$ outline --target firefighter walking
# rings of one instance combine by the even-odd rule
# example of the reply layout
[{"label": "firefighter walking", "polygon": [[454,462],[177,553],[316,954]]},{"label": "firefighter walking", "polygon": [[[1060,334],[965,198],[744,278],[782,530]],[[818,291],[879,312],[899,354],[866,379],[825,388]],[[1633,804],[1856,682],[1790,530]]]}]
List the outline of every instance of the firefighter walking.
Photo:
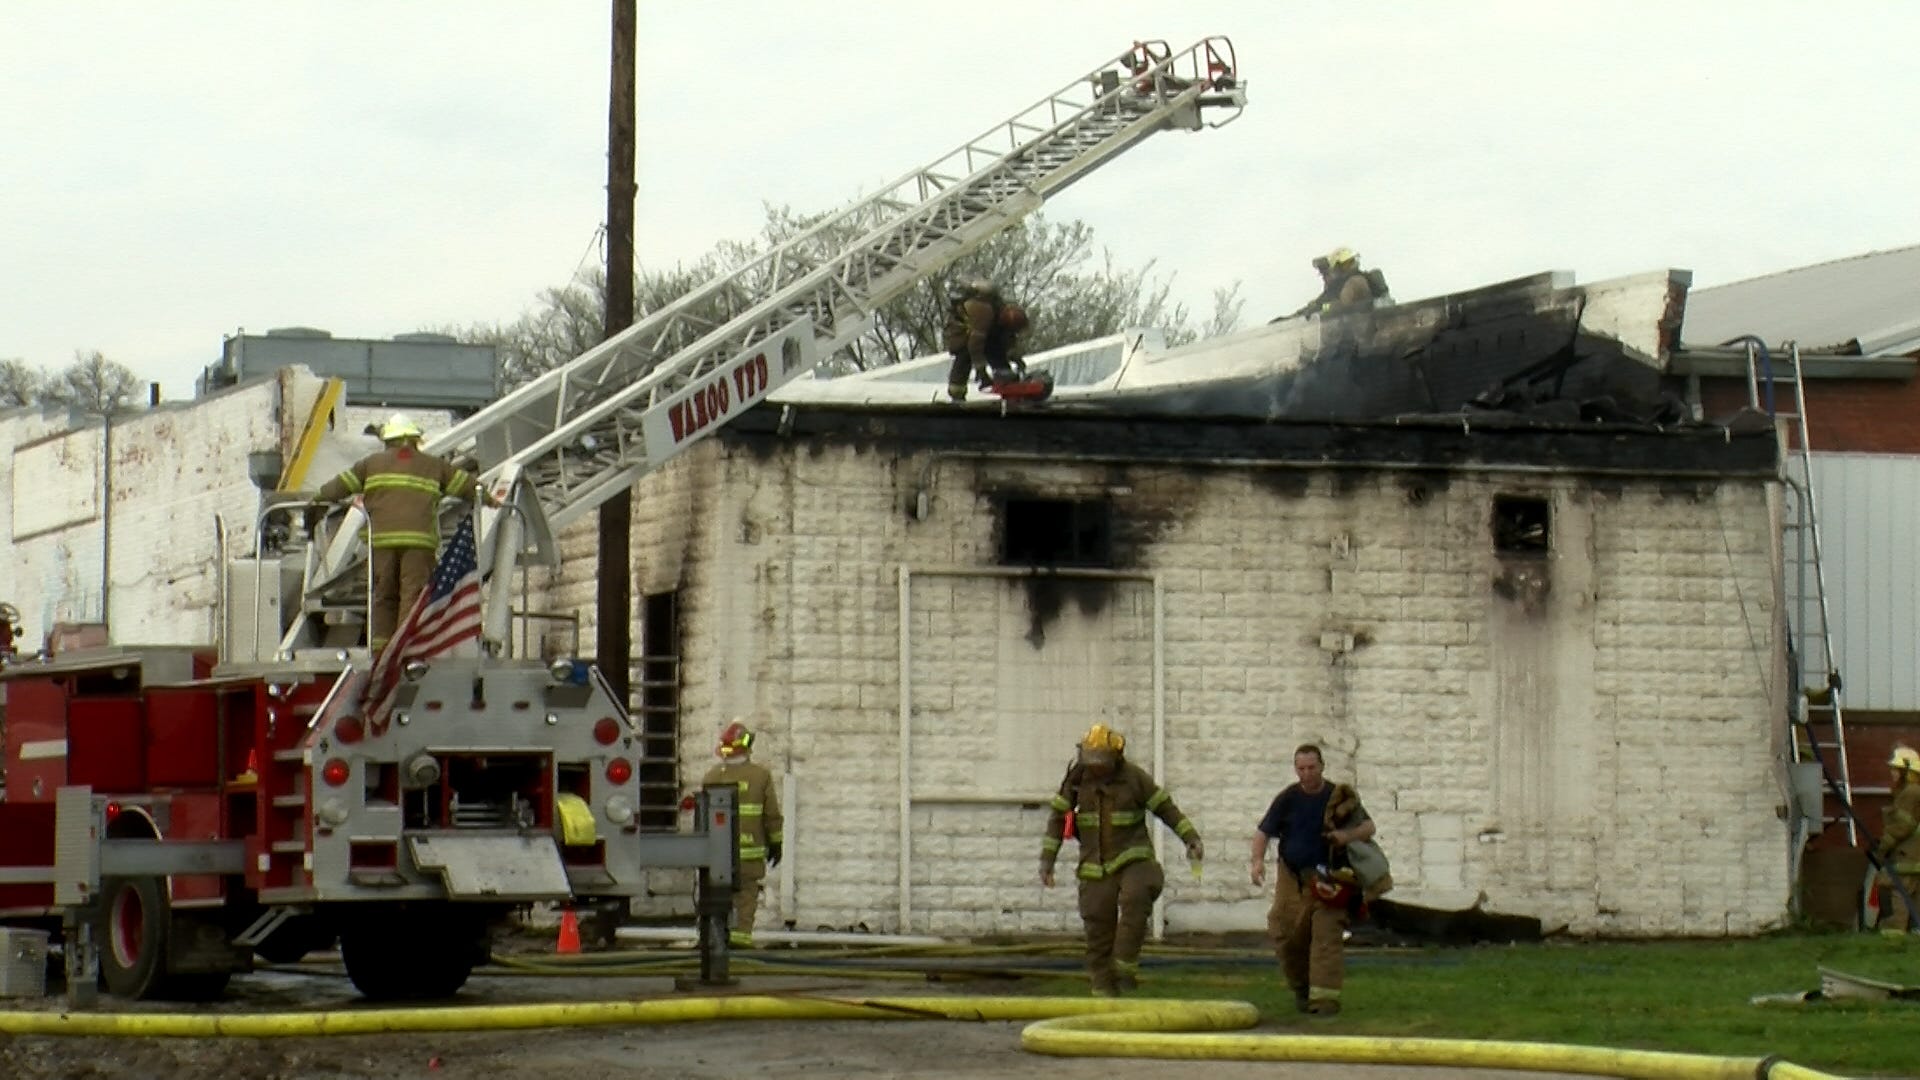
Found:
[{"label": "firefighter walking", "polygon": [[1913,927],[1916,920],[1897,890],[1890,887],[1896,877],[1908,896],[1920,903],[1920,751],[1903,745],[1893,749],[1888,765],[1891,772],[1891,801],[1884,813],[1882,835],[1873,852],[1881,867],[1878,875],[1886,902],[1885,913],[1880,923],[1881,930],[1901,933]]},{"label": "firefighter walking", "polygon": [[1086,960],[1093,994],[1108,997],[1138,988],[1139,954],[1145,938],[1149,912],[1163,890],[1164,874],[1153,854],[1148,816],[1157,816],[1185,841],[1187,857],[1198,864],[1204,852],[1197,829],[1146,771],[1124,760],[1125,737],[1097,723],[1086,733],[1052,803],[1041,854],[1040,878],[1043,886],[1053,887],[1055,863],[1071,816],[1079,848],[1079,910],[1085,928]]},{"label": "firefighter walking", "polygon": [[1251,848],[1251,883],[1263,885],[1267,852],[1278,841],[1279,863],[1274,898],[1267,920],[1269,938],[1300,1011],[1323,1015],[1339,1013],[1344,979],[1344,934],[1361,899],[1357,874],[1346,863],[1342,849],[1351,842],[1372,839],[1376,828],[1351,785],[1329,783],[1324,776],[1324,757],[1318,745],[1302,744],[1294,753],[1293,766],[1298,780],[1276,796],[1255,831]]},{"label": "firefighter walking", "polygon": [[[420,450],[422,432],[409,417],[394,413],[378,432],[385,448],[364,458],[323,485],[315,497],[318,503],[336,503],[357,497],[362,501],[370,532],[371,580],[369,646],[377,654],[392,636],[402,615],[409,610],[430,579],[439,547],[438,507],[441,497],[470,497],[474,494],[475,477],[442,458]],[[309,506],[306,524],[310,532],[317,526],[321,506]],[[485,496],[488,505],[500,505],[491,495]]]},{"label": "firefighter walking", "polygon": [[731,946],[751,947],[760,889],[768,869],[778,865],[783,853],[783,816],[771,770],[750,760],[755,734],[738,718],[723,728],[716,751],[722,762],[708,770],[702,785],[735,784],[739,792],[736,807],[739,835],[738,873],[734,893],[734,926],[728,935]]}]

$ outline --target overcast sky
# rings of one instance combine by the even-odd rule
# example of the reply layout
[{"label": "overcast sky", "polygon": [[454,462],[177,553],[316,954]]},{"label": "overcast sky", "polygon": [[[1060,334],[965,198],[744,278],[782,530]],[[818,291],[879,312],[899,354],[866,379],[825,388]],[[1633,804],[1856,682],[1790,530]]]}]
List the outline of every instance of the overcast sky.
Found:
[{"label": "overcast sky", "polygon": [[[1554,268],[1588,280],[1666,267],[1692,269],[1697,287],[1920,240],[1920,146],[1910,132],[1920,93],[1920,3],[1472,3],[1122,2],[640,0],[638,249],[643,266],[670,266],[757,231],[765,202],[813,211],[845,204],[934,159],[1144,38],[1231,37],[1251,96],[1243,118],[1216,131],[1159,134],[1048,204],[1049,217],[1085,220],[1123,265],[1156,260],[1200,317],[1214,288],[1241,281],[1248,323],[1294,308],[1318,288],[1308,259],[1340,243],[1355,246],[1404,300]],[[5,0],[0,10],[0,354],[54,370],[95,348],[182,398],[231,332],[302,324],[357,338],[512,318],[599,253],[592,240],[604,214],[609,5],[603,0],[469,0],[109,3],[86,0]]]}]

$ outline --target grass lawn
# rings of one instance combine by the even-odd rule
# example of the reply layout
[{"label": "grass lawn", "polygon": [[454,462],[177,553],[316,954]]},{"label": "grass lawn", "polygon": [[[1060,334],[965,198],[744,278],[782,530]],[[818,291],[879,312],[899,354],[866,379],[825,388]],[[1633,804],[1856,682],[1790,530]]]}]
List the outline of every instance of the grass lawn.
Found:
[{"label": "grass lawn", "polygon": [[[1149,954],[1142,993],[1168,997],[1241,999],[1259,1006],[1264,1022],[1329,1034],[1447,1037],[1552,1042],[1739,1056],[1778,1055],[1804,1066],[1850,1075],[1920,1076],[1920,1001],[1820,1002],[1796,1005],[1754,1005],[1754,995],[1819,989],[1818,966],[1920,987],[1920,940],[1864,934],[1785,934],[1755,940],[1548,944],[1417,950],[1351,950],[1342,1016],[1324,1022],[1300,1016],[1276,967],[1240,963],[1178,966],[1178,957]],[[1048,980],[1041,992],[1085,993],[1085,983]]]}]

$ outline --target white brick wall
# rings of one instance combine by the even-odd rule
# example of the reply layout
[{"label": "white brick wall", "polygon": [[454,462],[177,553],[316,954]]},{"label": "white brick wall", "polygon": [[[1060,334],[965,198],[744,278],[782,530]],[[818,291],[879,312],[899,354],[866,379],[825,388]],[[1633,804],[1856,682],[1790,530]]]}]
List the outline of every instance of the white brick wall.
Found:
[{"label": "white brick wall", "polygon": [[[1122,567],[1160,580],[1164,781],[1207,838],[1212,859],[1199,885],[1173,860],[1164,910],[1170,928],[1256,928],[1266,899],[1246,881],[1244,846],[1268,800],[1288,781],[1294,744],[1321,742],[1332,777],[1357,780],[1395,865],[1398,899],[1454,906],[1486,893],[1489,907],[1601,934],[1749,933],[1780,922],[1789,889],[1773,718],[1781,713],[1769,489],[1749,480],[1698,486],[1529,474],[1383,474],[1020,464],[817,445],[762,456],[711,441],[642,482],[636,494],[636,592],[681,589],[685,780],[698,780],[717,724],[745,712],[762,726],[761,758],[795,779],[800,804],[787,862],[769,882],[769,922],[961,933],[1072,929],[1073,889],[1042,890],[1035,879],[1044,800],[1085,724],[1102,719],[1127,731],[1136,760],[1153,764],[1153,590],[1143,579],[1074,587],[1036,635],[1028,585],[982,575],[917,573],[909,599],[911,783],[902,788],[900,570],[990,569],[997,558],[995,494],[1090,497],[1112,492]],[[1530,568],[1495,557],[1488,525],[1496,493],[1549,498],[1555,539],[1539,601],[1502,598]],[[910,915],[900,921],[902,794],[908,801]],[[792,874],[793,911],[778,910],[781,874]],[[931,494],[925,521],[907,512],[922,487]],[[562,577],[590,583],[590,562]]]}]

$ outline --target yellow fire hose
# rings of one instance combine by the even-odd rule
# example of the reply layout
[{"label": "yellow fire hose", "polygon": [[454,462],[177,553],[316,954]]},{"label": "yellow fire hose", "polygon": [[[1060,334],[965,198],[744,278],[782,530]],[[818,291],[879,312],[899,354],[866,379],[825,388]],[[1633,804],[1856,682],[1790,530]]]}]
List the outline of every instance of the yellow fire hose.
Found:
[{"label": "yellow fire hose", "polygon": [[1252,1004],[1235,1001],[1029,997],[921,997],[847,998],[786,996],[727,996],[688,999],[259,1014],[167,1014],[0,1012],[0,1034],[21,1035],[278,1038],[413,1032],[459,1032],[754,1019],[777,1020],[939,1019],[965,1021],[1034,1021],[1021,1033],[1024,1050],[1048,1055],[1472,1067],[1667,1080],[1835,1080],[1831,1075],[1776,1060],[1545,1044],[1420,1038],[1224,1034],[1254,1026],[1260,1018]]}]

